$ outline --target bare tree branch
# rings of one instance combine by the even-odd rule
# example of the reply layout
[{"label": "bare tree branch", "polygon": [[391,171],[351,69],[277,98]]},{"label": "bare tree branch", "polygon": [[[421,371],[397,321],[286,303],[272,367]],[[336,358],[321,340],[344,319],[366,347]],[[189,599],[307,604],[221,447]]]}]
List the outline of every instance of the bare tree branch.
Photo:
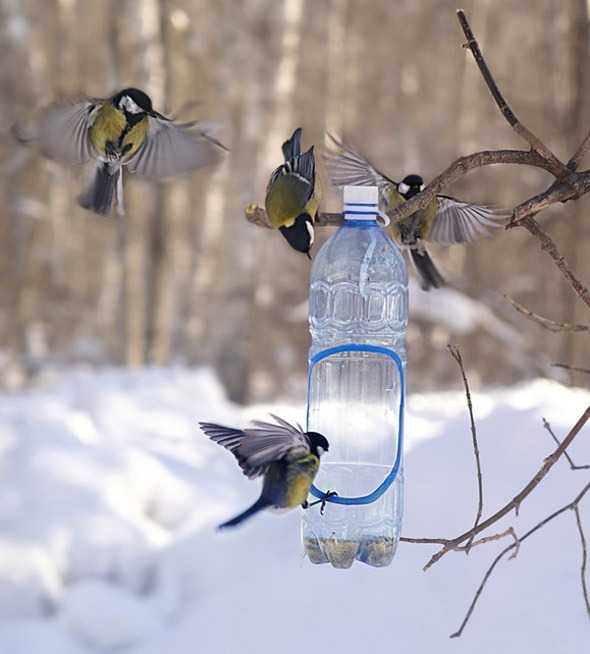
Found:
[{"label": "bare tree branch", "polygon": [[541,467],[533,477],[518,494],[514,496],[511,500],[495,513],[480,523],[475,527],[452,539],[432,538],[417,538],[401,537],[399,541],[421,544],[436,544],[443,545],[443,548],[433,555],[424,568],[426,569],[438,561],[444,554],[454,549],[468,539],[491,526],[513,510],[518,509],[526,498],[536,488],[556,462],[571,444],[590,418],[590,405],[584,412],[559,446],[544,461]]},{"label": "bare tree branch", "polygon": [[539,225],[532,217],[527,217],[518,223],[524,227],[540,241],[541,245],[541,250],[545,251],[553,260],[557,267],[573,289],[586,305],[590,308],[590,293],[587,287],[580,282],[569,267],[563,256],[559,252],[554,242],[548,234]]},{"label": "bare tree branch", "polygon": [[[570,469],[575,470],[583,470],[590,469],[590,465],[576,465],[570,456],[567,451],[564,451],[564,456],[567,460],[570,465]],[[549,422],[543,417],[542,419],[544,428],[546,429],[554,441],[558,446],[562,444],[561,443],[553,431]]]},{"label": "bare tree branch", "polygon": [[558,322],[545,318],[531,311],[504,293],[503,298],[513,306],[515,310],[524,315],[541,326],[545,329],[552,332],[584,332],[589,330],[589,326],[578,324],[574,324]]},{"label": "bare tree branch", "polygon": [[391,221],[396,222],[401,220],[426,207],[432,200],[436,194],[474,169],[490,165],[501,164],[527,165],[544,169],[552,173],[552,166],[536,152],[516,150],[500,150],[494,151],[486,150],[469,155],[463,156],[454,161],[450,166],[430,182],[422,192],[387,213]]},{"label": "bare tree branch", "polygon": [[586,579],[587,553],[587,547],[586,540],[582,524],[578,503],[574,503],[573,510],[574,510],[582,548],[581,579],[582,590],[585,604],[589,619],[590,617],[590,601]]},{"label": "bare tree branch", "polygon": [[507,121],[517,134],[527,141],[533,150],[543,157],[552,167],[551,171],[557,178],[568,177],[571,171],[557,158],[545,144],[520,122],[502,95],[484,59],[478,44],[465,15],[460,8],[457,12],[457,17],[467,40],[464,46],[470,50],[489,89],[497,105]]},{"label": "bare tree branch", "polygon": [[[463,363],[462,356],[459,349],[449,344],[447,348],[449,352],[458,365],[462,376],[470,419],[471,432],[477,473],[478,497],[478,507],[473,527],[474,531],[477,527],[483,511],[483,485],[480,456],[477,439],[476,429],[473,414],[473,408],[470,390]],[[468,555],[475,536],[475,531],[469,539],[465,547],[466,554]]]},{"label": "bare tree branch", "polygon": [[565,202],[578,199],[590,190],[590,172],[573,173],[566,182],[555,182],[548,189],[518,205],[513,211],[513,217],[507,228],[515,227],[523,219],[530,216],[532,217],[553,204]]},{"label": "bare tree branch", "polygon": [[[576,510],[579,502],[590,489],[590,481],[572,502],[562,507],[545,518],[528,531],[519,539],[518,543],[513,543],[500,552],[496,557],[486,572],[479,586],[464,618],[458,630],[449,636],[452,638],[460,637],[471,616],[487,582],[496,566],[507,553],[513,550],[529,537],[561,514],[571,509]],[[585,575],[585,563],[586,557],[584,556],[583,561],[584,573]],[[585,577],[584,575],[583,588],[586,592]],[[585,553],[585,539],[583,542],[583,550]],[[587,602],[587,594],[585,591],[585,599]],[[581,534],[583,538],[583,532]]]},{"label": "bare tree branch", "polygon": [[[505,531],[478,539],[471,542],[471,548],[499,540],[507,536],[511,536],[513,539],[513,543],[516,547],[514,552],[509,559],[516,558],[519,550],[520,541],[513,527],[508,527]],[[465,546],[458,548],[459,549],[465,549]]]},{"label": "bare tree branch", "polygon": [[[536,152],[509,149],[507,150],[489,150],[481,151],[458,158],[444,171],[429,183],[423,191],[414,197],[388,213],[392,222],[398,221],[413,214],[418,210],[427,206],[435,195],[472,170],[489,165],[503,164],[524,165],[541,168],[551,172],[551,166]],[[256,204],[250,204],[245,209],[245,215],[247,220],[259,226],[270,227],[264,208]],[[316,220],[316,226],[331,226],[343,224],[343,214],[335,213],[319,213]]]}]

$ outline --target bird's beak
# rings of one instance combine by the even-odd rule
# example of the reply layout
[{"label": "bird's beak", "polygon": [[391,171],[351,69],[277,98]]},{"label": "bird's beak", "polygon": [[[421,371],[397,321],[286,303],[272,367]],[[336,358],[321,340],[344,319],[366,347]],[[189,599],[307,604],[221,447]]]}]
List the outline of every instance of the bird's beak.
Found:
[{"label": "bird's beak", "polygon": [[152,110],[149,114],[150,116],[167,122],[171,122],[171,119],[158,112],[154,110]]}]

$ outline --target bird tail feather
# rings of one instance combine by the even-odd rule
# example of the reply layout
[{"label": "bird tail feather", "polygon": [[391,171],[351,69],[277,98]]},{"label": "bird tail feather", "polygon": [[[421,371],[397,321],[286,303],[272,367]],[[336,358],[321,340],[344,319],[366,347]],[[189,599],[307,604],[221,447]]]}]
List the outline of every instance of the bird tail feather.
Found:
[{"label": "bird tail feather", "polygon": [[78,198],[78,202],[83,208],[91,210],[101,215],[109,215],[113,204],[116,203],[118,207],[122,206],[121,187],[121,166],[112,167],[114,166],[107,162],[99,161],[94,171],[92,179],[87,187]]},{"label": "bird tail feather", "polygon": [[300,156],[301,152],[301,148],[300,141],[301,143],[302,129],[298,127],[294,132],[290,139],[284,142],[282,146],[282,151],[286,162],[290,161],[295,158]]},{"label": "bird tail feather", "polygon": [[445,284],[445,280],[437,268],[429,253],[424,249],[410,249],[410,255],[414,265],[419,275],[422,289],[426,291],[432,288],[439,288]]},{"label": "bird tail feather", "polygon": [[233,527],[239,524],[245,520],[249,518],[258,512],[270,506],[269,502],[263,499],[264,498],[259,498],[253,505],[244,511],[233,518],[219,525],[217,529],[224,529],[229,527]]}]

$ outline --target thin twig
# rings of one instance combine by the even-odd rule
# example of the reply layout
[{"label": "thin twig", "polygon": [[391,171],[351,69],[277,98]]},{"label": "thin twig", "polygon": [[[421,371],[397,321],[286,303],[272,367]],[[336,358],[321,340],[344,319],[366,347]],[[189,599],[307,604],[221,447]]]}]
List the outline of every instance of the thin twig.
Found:
[{"label": "thin twig", "polygon": [[573,508],[580,537],[582,548],[581,579],[582,590],[585,604],[589,619],[590,617],[590,602],[586,578],[587,554],[587,547],[586,540],[582,524],[578,503],[576,503]]},{"label": "thin twig", "polygon": [[[507,536],[511,536],[513,540],[517,547],[514,553],[510,558],[515,558],[518,553],[519,543],[519,539],[513,527],[508,527],[505,531],[501,532],[478,539],[471,542],[470,546],[471,550],[474,547],[496,541],[506,537]],[[460,550],[465,550],[467,546],[460,546],[455,549]]]},{"label": "thin twig", "polygon": [[551,514],[538,523],[521,537],[518,542],[513,543],[500,552],[495,558],[485,574],[482,581],[477,589],[474,597],[462,622],[458,630],[450,635],[450,639],[460,637],[471,616],[487,582],[496,566],[506,554],[517,547],[530,536],[557,517],[568,510],[576,508],[579,502],[590,489],[590,481],[582,490],[574,500]]},{"label": "thin twig", "polygon": [[552,172],[557,178],[568,177],[571,172],[551,151],[545,144],[520,122],[502,95],[485,61],[479,46],[463,10],[458,10],[457,15],[459,22],[467,40],[464,46],[470,50],[489,89],[495,101],[501,112],[514,131],[527,141],[533,150],[537,152],[551,164]]},{"label": "thin twig", "polygon": [[[567,451],[564,451],[564,456],[567,460],[570,465],[570,470],[583,470],[590,469],[590,465],[576,465]],[[549,422],[543,417],[542,419],[544,427],[550,435],[556,444],[559,446],[561,443],[553,431]]]},{"label": "thin twig", "polygon": [[506,294],[502,297],[513,306],[515,310],[524,315],[541,326],[545,329],[552,332],[581,332],[588,331],[589,327],[585,325],[557,322],[539,315],[533,312],[517,302]]},{"label": "thin twig", "polygon": [[[464,385],[470,419],[471,432],[477,473],[478,495],[478,507],[473,527],[474,531],[477,527],[483,511],[483,483],[480,456],[477,439],[477,435],[473,413],[472,401],[468,382],[463,363],[462,356],[459,349],[449,344],[447,348],[449,352],[458,365],[460,369]],[[466,554],[468,555],[475,535],[475,531],[468,541],[465,547]]]},{"label": "thin twig", "polygon": [[559,363],[554,363],[550,366],[566,369],[571,371],[578,372],[586,374],[590,374],[590,369],[586,368],[571,366],[567,364]]},{"label": "thin twig", "polygon": [[579,281],[570,268],[564,258],[559,252],[555,244],[551,238],[539,225],[532,217],[527,217],[518,223],[525,228],[539,240],[541,244],[541,250],[545,251],[553,260],[555,264],[573,289],[586,305],[590,308],[590,293],[587,287]]},{"label": "thin twig", "polygon": [[401,541],[410,543],[443,545],[443,548],[432,556],[426,567],[430,567],[445,554],[474,535],[486,529],[497,522],[506,515],[520,506],[526,497],[536,488],[556,462],[571,444],[590,418],[590,405],[584,412],[556,450],[546,457],[541,467],[533,477],[518,494],[514,496],[511,500],[495,513],[478,524],[478,526],[452,539],[432,538],[418,538],[400,537]]},{"label": "thin twig", "polygon": [[568,178],[567,182],[555,182],[549,186],[546,190],[528,199],[515,207],[511,221],[507,224],[506,229],[510,229],[517,226],[522,219],[529,217],[533,217],[541,211],[556,203],[565,203],[571,200],[576,200],[590,191],[590,174],[587,170],[579,173],[574,173]]}]

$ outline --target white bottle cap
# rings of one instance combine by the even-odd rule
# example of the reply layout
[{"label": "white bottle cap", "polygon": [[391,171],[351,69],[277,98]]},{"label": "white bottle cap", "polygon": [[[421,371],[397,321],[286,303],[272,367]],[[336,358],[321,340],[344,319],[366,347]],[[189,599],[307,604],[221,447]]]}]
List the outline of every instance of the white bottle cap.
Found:
[{"label": "white bottle cap", "polygon": [[378,186],[345,186],[343,190],[344,214],[345,220],[354,220],[375,221],[379,213],[379,208],[378,204],[379,200],[378,190]]}]

